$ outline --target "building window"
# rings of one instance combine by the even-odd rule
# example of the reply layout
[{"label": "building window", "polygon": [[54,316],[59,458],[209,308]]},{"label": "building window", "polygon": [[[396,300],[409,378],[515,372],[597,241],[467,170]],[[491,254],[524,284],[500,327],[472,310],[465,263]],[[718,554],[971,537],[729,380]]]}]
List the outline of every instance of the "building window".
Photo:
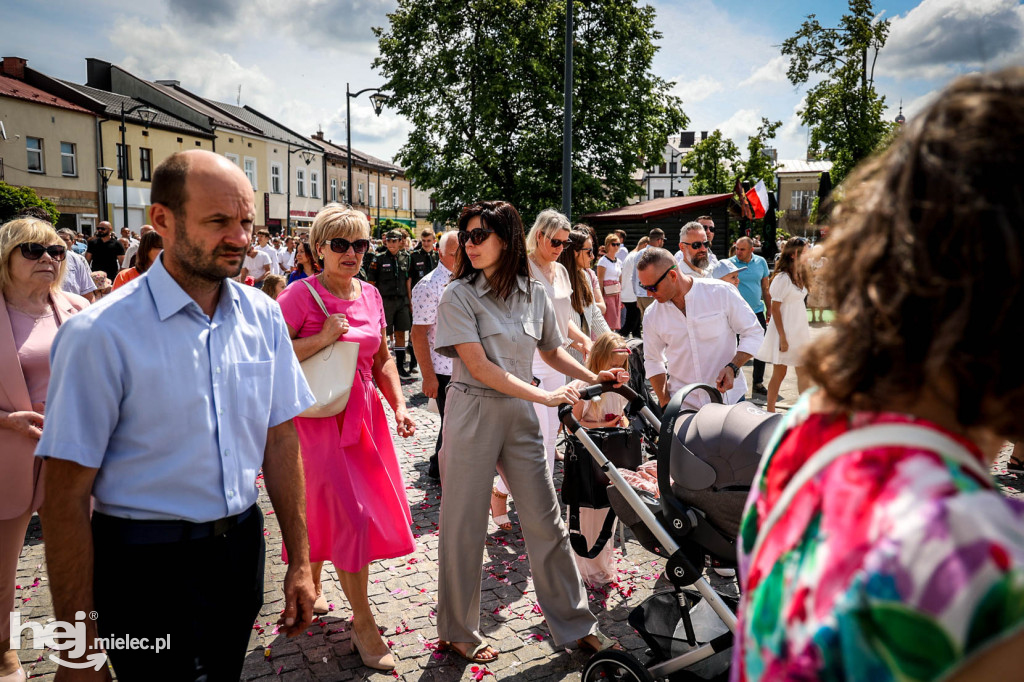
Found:
[{"label": "building window", "polygon": [[[128,156],[125,147],[119,143],[117,145],[117,175],[118,179],[131,179],[130,169],[130,165],[128,162]],[[128,154],[130,154],[130,145],[127,149]]]},{"label": "building window", "polygon": [[399,191],[397,187],[392,187],[392,208],[397,209],[399,208],[398,195]]},{"label": "building window", "polygon": [[378,199],[376,196],[376,183],[369,183],[369,206],[373,207],[377,205]]},{"label": "building window", "polygon": [[257,184],[257,164],[256,159],[247,156],[244,160],[244,171],[254,191],[258,189]]},{"label": "building window", "polygon": [[43,143],[42,138],[26,137],[27,159],[27,169],[29,172],[44,173],[43,150]]},{"label": "building window", "polygon": [[229,153],[225,153],[226,158],[230,160],[237,166],[241,167],[240,157],[236,154]]},{"label": "building window", "polygon": [[319,176],[317,172],[311,172],[310,177],[310,196],[313,198],[319,198]]},{"label": "building window", "polygon": [[358,203],[363,205],[364,201],[364,183],[360,182],[358,185]]},{"label": "building window", "polygon": [[305,196],[305,173],[304,169],[296,169],[297,190],[296,194],[301,197]]},{"label": "building window", "polygon": [[672,176],[673,175],[677,174],[678,170],[677,162],[673,161],[669,163],[669,172]]},{"label": "building window", "polygon": [[409,210],[409,192],[408,188],[402,188],[402,210]]},{"label": "building window", "polygon": [[388,208],[388,189],[387,185],[382,184],[381,187],[380,203],[383,208]]},{"label": "building window", "polygon": [[276,163],[271,165],[271,193],[280,194],[282,193],[281,184],[281,179],[282,169],[281,165]]},{"label": "building window", "polygon": [[795,210],[800,211],[801,215],[805,217],[809,215],[810,209],[814,199],[817,193],[816,190],[793,190],[791,197],[791,210]]},{"label": "building window", "polygon": [[75,143],[61,142],[61,167],[63,176],[77,176],[76,147]]},{"label": "building window", "polygon": [[140,154],[140,179],[147,182],[151,181],[152,150],[148,148],[139,148]]},{"label": "building window", "polygon": [[338,185],[337,178],[331,178],[330,183],[330,202],[337,202],[337,193]]},{"label": "building window", "polygon": [[343,198],[346,202],[351,203],[351,199],[348,194],[347,179],[342,178],[341,183],[341,194]]},{"label": "building window", "polygon": [[665,190],[659,189],[653,191],[653,198],[655,199],[664,198],[665,196]]},{"label": "building window", "polygon": [[666,174],[667,169],[666,168],[666,163],[660,163],[658,169],[659,174]]}]

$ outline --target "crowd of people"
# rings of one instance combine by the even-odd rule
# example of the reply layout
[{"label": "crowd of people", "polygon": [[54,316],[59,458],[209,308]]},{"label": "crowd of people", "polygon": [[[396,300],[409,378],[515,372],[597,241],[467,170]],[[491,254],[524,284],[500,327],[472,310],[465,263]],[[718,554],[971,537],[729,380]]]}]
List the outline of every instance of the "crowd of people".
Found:
[{"label": "crowd of people", "polygon": [[[743,520],[739,558],[742,593],[732,679],[929,679],[1004,670],[1024,637],[1022,504],[1001,496],[986,469],[1006,439],[1024,440],[1014,409],[1024,385],[1014,359],[1022,307],[1021,190],[1006,186],[1024,149],[1001,133],[1023,122],[1024,69],[962,79],[848,181],[826,241],[786,240],[772,269],[743,236],[728,259],[711,253],[716,221],[704,215],[678,226],[678,251],[668,250],[665,229],[653,228],[629,251],[622,230],[602,236],[552,209],[541,211],[528,230],[514,205],[482,200],[464,207],[452,231],[389,232],[375,244],[366,214],[339,203],[323,207],[306,235],[278,238],[254,227],[252,192],[244,173],[222,156],[200,150],[174,154],[153,172],[151,224],[117,239],[106,222],[87,243],[39,217],[23,216],[0,226],[0,415],[5,450],[0,515],[0,600],[11,605],[18,557],[32,513],[40,513],[55,618],[74,623],[78,612],[102,614],[83,623],[88,647],[60,653],[71,665],[84,663],[99,636],[173,637],[172,649],[108,651],[119,680],[238,680],[253,622],[263,603],[266,549],[256,479],[260,470],[282,532],[286,571],[280,632],[295,636],[325,612],[323,562],[332,561],[351,611],[353,652],[372,670],[396,666],[367,594],[370,564],[414,551],[409,506],[385,401],[400,439],[416,433],[401,383],[417,371],[442,420],[427,473],[441,484],[437,624],[438,648],[480,665],[502,655],[480,632],[481,557],[488,530],[522,533],[539,604],[555,644],[597,651],[621,646],[600,631],[583,586],[610,580],[609,551],[587,561],[573,556],[553,481],[559,405],[570,404],[586,429],[624,424],[621,401],[580,402],[583,385],[629,381],[630,335],[641,340],[645,376],[662,407],[687,383],[713,384],[730,405],[750,399],[741,367],[753,360],[753,391],[774,411],[783,377],[792,365],[802,396],[783,419],[755,479]],[[341,341],[355,344],[354,378],[342,411],[323,417],[301,364]],[[829,334],[811,343],[807,300],[820,287],[818,300],[840,311]],[[0,640],[0,681],[26,679],[9,641]],[[592,510],[581,525],[587,535],[602,525],[604,512]],[[899,427],[898,438],[872,442],[877,426]],[[110,670],[79,667],[82,679],[110,679]],[[699,409],[708,397],[693,393],[685,406]],[[507,511],[510,498],[516,501],[518,532]],[[0,634],[9,631],[9,609],[2,608]]]}]

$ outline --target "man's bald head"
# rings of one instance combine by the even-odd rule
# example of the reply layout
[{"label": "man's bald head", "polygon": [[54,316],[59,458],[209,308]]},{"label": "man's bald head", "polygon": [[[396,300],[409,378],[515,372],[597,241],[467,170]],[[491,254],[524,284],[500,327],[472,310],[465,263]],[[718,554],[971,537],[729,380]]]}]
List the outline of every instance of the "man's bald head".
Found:
[{"label": "man's bald head", "polygon": [[438,242],[439,259],[449,271],[454,271],[455,262],[459,246],[458,247],[457,231],[449,231],[443,233]]},{"label": "man's bald head", "polygon": [[173,154],[158,165],[153,174],[151,197],[152,204],[159,203],[169,208],[177,220],[184,221],[185,207],[188,200],[187,182],[190,177],[201,182],[203,177],[220,176],[225,173],[246,177],[239,167],[225,157],[206,150],[189,150]]}]

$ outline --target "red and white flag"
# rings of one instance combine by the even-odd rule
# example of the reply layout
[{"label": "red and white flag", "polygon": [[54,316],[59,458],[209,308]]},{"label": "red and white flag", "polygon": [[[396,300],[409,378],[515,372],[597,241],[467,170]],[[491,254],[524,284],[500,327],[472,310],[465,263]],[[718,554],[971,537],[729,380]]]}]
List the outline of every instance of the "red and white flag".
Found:
[{"label": "red and white flag", "polygon": [[768,193],[765,184],[763,180],[759,180],[755,186],[747,191],[746,195],[754,214],[754,219],[760,219],[764,217],[769,203]]}]

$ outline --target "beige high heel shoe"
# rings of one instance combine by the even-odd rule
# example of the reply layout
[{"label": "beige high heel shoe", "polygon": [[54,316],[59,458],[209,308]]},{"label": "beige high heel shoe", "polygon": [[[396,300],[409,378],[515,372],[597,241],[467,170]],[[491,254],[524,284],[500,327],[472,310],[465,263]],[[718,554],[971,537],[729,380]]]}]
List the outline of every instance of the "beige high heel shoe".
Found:
[{"label": "beige high heel shoe", "polygon": [[390,651],[382,655],[376,656],[368,656],[362,649],[353,625],[350,639],[352,650],[358,653],[362,661],[363,665],[372,669],[387,671],[393,670],[396,666],[394,658]]}]

